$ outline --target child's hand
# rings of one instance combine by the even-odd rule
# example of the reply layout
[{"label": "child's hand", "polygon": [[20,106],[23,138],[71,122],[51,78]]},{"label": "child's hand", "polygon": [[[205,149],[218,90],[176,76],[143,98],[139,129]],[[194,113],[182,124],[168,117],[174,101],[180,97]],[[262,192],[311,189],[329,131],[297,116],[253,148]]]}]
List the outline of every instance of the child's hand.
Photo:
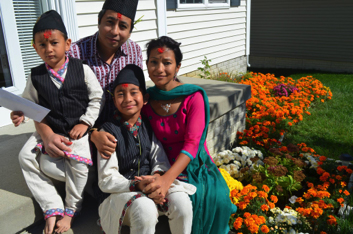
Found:
[{"label": "child's hand", "polygon": [[18,127],[24,120],[24,115],[22,111],[12,111],[10,115],[10,117],[15,127]]},{"label": "child's hand", "polygon": [[80,123],[74,126],[72,130],[69,132],[70,138],[75,139],[75,140],[79,139],[84,135],[87,130],[89,126],[89,125],[83,122]]},{"label": "child's hand", "polygon": [[147,186],[152,183],[156,180],[156,178],[160,176],[159,174],[154,174],[156,175],[142,176],[141,177],[135,176],[135,180],[136,179],[141,181],[137,184],[137,187],[138,189],[146,194],[154,193],[154,194],[153,198],[148,195],[155,203],[156,204],[160,204],[162,205],[165,201],[165,195],[162,194],[162,190],[160,189],[160,185],[155,185],[151,187],[148,191],[147,193],[146,189],[146,185]]},{"label": "child's hand", "polygon": [[[137,187],[140,191],[145,192],[145,190],[146,186],[155,181],[155,177],[153,176],[147,176],[137,177],[137,176],[134,178],[141,181],[137,184]],[[154,190],[159,189],[159,187],[155,187],[153,191],[156,191]]]},{"label": "child's hand", "polygon": [[[156,175],[153,175],[154,179],[154,181],[148,184],[142,191],[147,194],[149,194],[148,197],[154,200],[156,199],[157,200],[161,199],[161,194],[163,198],[164,201],[164,198],[170,186],[164,178],[158,174],[154,174]],[[147,177],[145,176],[141,176],[142,179],[144,179]]]}]

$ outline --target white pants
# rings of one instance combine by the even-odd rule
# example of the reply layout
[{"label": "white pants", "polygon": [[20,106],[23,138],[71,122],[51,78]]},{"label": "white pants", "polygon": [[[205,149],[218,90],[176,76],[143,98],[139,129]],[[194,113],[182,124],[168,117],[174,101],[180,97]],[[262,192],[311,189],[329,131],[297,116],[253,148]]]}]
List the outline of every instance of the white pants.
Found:
[{"label": "white pants", "polygon": [[[72,159],[68,159],[61,157],[57,158],[53,158],[48,155],[40,153],[40,151],[34,152],[31,150],[39,143],[43,143],[40,136],[36,131],[33,134],[24,145],[19,154],[19,161],[26,182],[35,199],[39,204],[44,213],[50,210],[64,210],[68,209],[75,212],[79,211],[82,206],[82,199],[84,188],[86,184],[88,176],[88,166],[82,162],[78,162]],[[55,188],[50,178],[65,182],[66,193],[65,204]],[[86,145],[85,141],[87,141],[87,148],[88,146],[88,135],[78,140],[84,142],[76,145]],[[89,147],[82,152],[89,153]],[[75,144],[75,140],[72,145],[70,148]]]},{"label": "white pants", "polygon": [[[126,211],[122,224],[130,227],[130,234],[154,234],[159,215],[166,215],[169,219],[169,225],[172,234],[190,234],[192,227],[192,220],[193,214],[191,201],[188,194],[184,192],[175,192],[165,196],[168,200],[168,212],[159,212],[154,202],[150,198],[143,196],[133,201]],[[107,198],[106,198],[99,208],[99,214],[101,221],[102,228],[106,234],[118,234],[121,230],[121,225],[118,223],[122,216],[121,207],[121,194],[112,194]],[[139,192],[135,193],[131,191],[131,194],[139,194]]]}]

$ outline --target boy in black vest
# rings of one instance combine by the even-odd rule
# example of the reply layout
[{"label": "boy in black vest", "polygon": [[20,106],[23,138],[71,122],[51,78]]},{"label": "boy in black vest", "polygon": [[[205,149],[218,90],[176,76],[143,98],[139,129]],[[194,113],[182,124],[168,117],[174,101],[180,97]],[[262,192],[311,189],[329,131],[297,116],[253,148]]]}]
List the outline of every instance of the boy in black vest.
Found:
[{"label": "boy in black vest", "polygon": [[[41,136],[35,131],[23,147],[19,154],[20,165],[26,182],[34,197],[42,209],[46,223],[44,232],[48,234],[53,233],[55,222],[57,227],[55,232],[62,233],[68,230],[71,226],[72,219],[82,207],[82,197],[88,176],[88,168],[92,163],[87,132],[88,128],[93,126],[100,112],[103,92],[92,70],[77,59],[67,57],[65,53],[70,48],[71,40],[67,38],[67,33],[60,15],[55,11],[48,11],[41,16],[34,26],[33,31],[33,47],[45,63],[32,69],[22,96],[51,110],[43,121],[50,127],[53,132],[67,138],[62,142],[70,146],[71,152],[64,152],[65,157],[56,158],[50,157],[50,152],[46,153]],[[53,185],[51,178],[65,182],[66,190],[66,197],[64,202]],[[11,117],[14,124],[18,126],[24,119],[23,112],[12,112]]]},{"label": "boy in black vest", "polygon": [[[158,215],[168,215],[170,228],[173,234],[184,233],[191,233],[192,215],[192,206],[189,196],[197,190],[194,186],[177,180],[170,186],[165,200],[161,197],[154,200],[150,199],[144,190],[146,186],[162,173],[169,169],[170,165],[162,146],[153,133],[149,121],[140,116],[142,107],[146,104],[143,97],[146,91],[144,75],[141,68],[133,64],[129,64],[119,72],[113,84],[113,100],[117,109],[111,119],[102,126],[102,131],[110,132],[117,140],[116,149],[109,160],[99,157],[97,161],[98,169],[99,187],[103,192],[100,197],[99,215],[102,228],[105,233],[110,234],[120,233],[121,227],[125,225],[130,226],[130,234],[138,234],[142,233],[149,234],[155,233],[155,227],[158,220]],[[150,175],[141,180],[136,179],[145,175]],[[161,204],[157,209],[156,203]]]}]

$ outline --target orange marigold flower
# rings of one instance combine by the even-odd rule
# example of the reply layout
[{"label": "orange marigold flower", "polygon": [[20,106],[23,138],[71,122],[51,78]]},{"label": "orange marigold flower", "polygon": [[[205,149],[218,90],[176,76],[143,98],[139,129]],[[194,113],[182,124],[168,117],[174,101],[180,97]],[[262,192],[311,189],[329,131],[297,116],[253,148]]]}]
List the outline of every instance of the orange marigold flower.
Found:
[{"label": "orange marigold flower", "polygon": [[249,195],[250,197],[255,198],[257,195],[257,193],[255,192],[250,192]]},{"label": "orange marigold flower", "polygon": [[245,212],[243,216],[246,218],[251,217],[251,214],[249,212]]},{"label": "orange marigold flower", "polygon": [[317,193],[317,197],[320,198],[325,198],[325,197],[329,198],[331,194],[329,192],[325,191],[318,191]]},{"label": "orange marigold flower", "polygon": [[278,201],[278,200],[277,196],[273,195],[271,195],[270,198],[273,203],[277,203]]},{"label": "orange marigold flower", "polygon": [[341,185],[343,187],[347,186],[346,182],[343,182],[342,180]]},{"label": "orange marigold flower", "polygon": [[241,228],[243,220],[241,217],[239,217],[234,221],[233,226],[236,230],[237,230]]},{"label": "orange marigold flower", "polygon": [[270,231],[268,227],[265,225],[264,224],[261,228],[261,231],[264,233],[268,233]]},{"label": "orange marigold flower", "polygon": [[259,216],[259,219],[263,222],[261,223],[266,223],[266,218],[263,216]]},{"label": "orange marigold flower", "polygon": [[336,178],[338,180],[342,180],[342,177],[339,175],[337,175]]},{"label": "orange marigold flower", "polygon": [[258,197],[263,198],[267,198],[268,196],[268,194],[267,193],[262,191],[258,191]]},{"label": "orange marigold flower", "polygon": [[333,185],[335,182],[335,180],[331,178],[329,180]]},{"label": "orange marigold flower", "polygon": [[267,185],[263,185],[262,187],[264,191],[268,193],[270,190],[270,189]]},{"label": "orange marigold flower", "polygon": [[270,202],[268,204],[271,209],[274,209],[275,208],[275,204]]},{"label": "orange marigold flower", "polygon": [[296,202],[301,203],[305,201],[300,197],[299,196],[296,200]]},{"label": "orange marigold flower", "polygon": [[346,169],[346,171],[348,174],[352,174],[353,170],[351,169]]},{"label": "orange marigold flower", "polygon": [[330,225],[336,225],[337,224],[337,220],[336,219],[333,215],[329,215],[328,218],[327,223]]},{"label": "orange marigold flower", "polygon": [[326,232],[322,231],[321,230],[320,234],[328,234]]},{"label": "orange marigold flower", "polygon": [[247,207],[247,203],[243,202],[240,202],[236,205],[240,208],[239,209],[243,210]]},{"label": "orange marigold flower", "polygon": [[344,202],[344,198],[339,198],[338,197],[337,202],[342,203]]},{"label": "orange marigold flower", "polygon": [[317,174],[321,175],[322,174],[326,171],[324,170],[323,169],[319,167],[318,169],[317,167]]},{"label": "orange marigold flower", "polygon": [[324,160],[325,162],[327,158],[324,156],[322,156],[318,159],[323,162]]},{"label": "orange marigold flower", "polygon": [[346,189],[343,193],[347,196],[351,195],[350,194]]},{"label": "orange marigold flower", "polygon": [[314,187],[313,183],[307,182],[307,186],[310,188]]},{"label": "orange marigold flower", "polygon": [[254,225],[250,225],[248,228],[248,230],[252,233],[258,233],[259,227],[260,226]]},{"label": "orange marigold flower", "polygon": [[269,210],[269,206],[268,206],[264,204],[262,205],[261,206],[261,210],[264,211],[268,211]]}]

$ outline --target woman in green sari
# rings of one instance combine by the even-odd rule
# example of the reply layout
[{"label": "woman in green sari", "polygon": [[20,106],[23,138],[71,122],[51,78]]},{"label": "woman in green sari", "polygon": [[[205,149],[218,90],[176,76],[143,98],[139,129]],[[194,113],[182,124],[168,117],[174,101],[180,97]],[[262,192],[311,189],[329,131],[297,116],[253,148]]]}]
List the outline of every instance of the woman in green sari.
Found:
[{"label": "woman in green sari", "polygon": [[[147,65],[149,75],[155,86],[146,90],[150,96],[149,103],[143,108],[143,114],[149,119],[156,136],[162,143],[172,166],[165,174],[159,177],[146,188],[146,192],[152,191],[156,188],[159,188],[150,194],[150,198],[157,198],[165,195],[169,187],[175,179],[183,180],[196,186],[198,191],[190,197],[193,205],[193,221],[192,234],[226,234],[229,230],[228,222],[230,215],[236,211],[236,206],[232,204],[229,195],[229,190],[226,183],[218,169],[209,155],[205,140],[210,116],[208,99],[204,90],[200,86],[180,83],[176,77],[181,65],[182,55],[179,43],[168,37],[164,36],[150,41],[147,45]],[[168,202],[162,199],[161,203],[168,207]]]}]

